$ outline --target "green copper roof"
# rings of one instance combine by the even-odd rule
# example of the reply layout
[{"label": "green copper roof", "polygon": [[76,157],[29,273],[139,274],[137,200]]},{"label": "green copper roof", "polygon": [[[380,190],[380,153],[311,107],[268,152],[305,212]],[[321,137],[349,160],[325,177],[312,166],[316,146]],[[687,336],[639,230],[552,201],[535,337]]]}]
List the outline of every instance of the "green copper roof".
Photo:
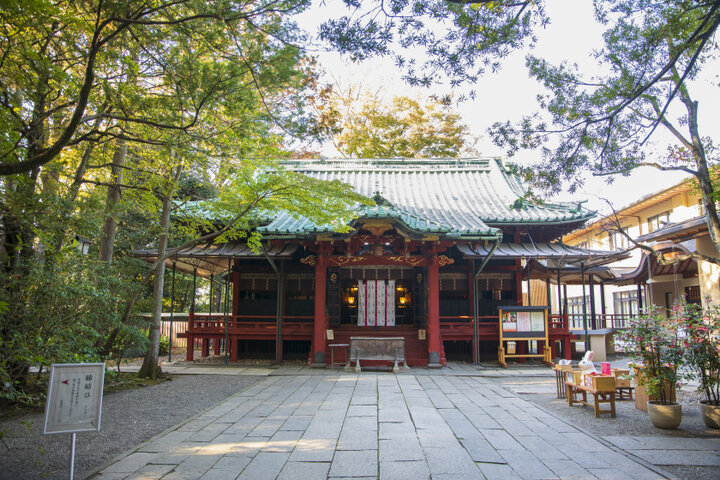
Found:
[{"label": "green copper roof", "polygon": [[[508,173],[499,159],[334,159],[330,160],[302,160],[285,162],[285,167],[324,180],[340,180],[353,186],[358,193],[370,197],[378,195],[383,199],[382,204],[371,207],[361,207],[358,212],[359,218],[389,218],[401,220],[410,229],[422,233],[434,233],[453,238],[494,237],[500,234],[499,226],[510,224],[553,225],[568,224],[580,224],[595,214],[576,204],[553,204],[537,205],[521,201],[526,191],[518,179]],[[265,236],[300,236],[313,233],[329,233],[329,227],[316,225],[304,218],[295,218],[287,214],[281,214],[259,231]]]}]

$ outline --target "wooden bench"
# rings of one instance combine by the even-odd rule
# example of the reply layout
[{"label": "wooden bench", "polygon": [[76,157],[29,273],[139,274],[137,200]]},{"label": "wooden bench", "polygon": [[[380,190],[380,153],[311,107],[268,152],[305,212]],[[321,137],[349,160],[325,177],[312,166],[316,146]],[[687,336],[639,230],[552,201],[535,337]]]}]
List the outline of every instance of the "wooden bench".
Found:
[{"label": "wooden bench", "polygon": [[405,352],[405,337],[350,337],[350,360],[345,370],[350,370],[350,365],[354,360],[356,373],[361,373],[361,360],[366,361],[393,361],[393,373],[399,373],[399,368],[398,364],[402,362],[404,370],[410,370],[406,363]]},{"label": "wooden bench", "polygon": [[[591,406],[587,399],[588,394],[593,395],[594,401],[592,405],[596,418],[599,418],[601,413],[608,413],[614,418],[616,417],[615,402],[616,389],[614,376],[591,376],[592,386],[588,385],[583,385],[580,381],[580,372],[573,372],[573,381],[566,381],[566,388],[568,405],[572,406],[577,403],[587,406]],[[600,409],[600,405],[604,403],[610,404],[610,409]]]}]

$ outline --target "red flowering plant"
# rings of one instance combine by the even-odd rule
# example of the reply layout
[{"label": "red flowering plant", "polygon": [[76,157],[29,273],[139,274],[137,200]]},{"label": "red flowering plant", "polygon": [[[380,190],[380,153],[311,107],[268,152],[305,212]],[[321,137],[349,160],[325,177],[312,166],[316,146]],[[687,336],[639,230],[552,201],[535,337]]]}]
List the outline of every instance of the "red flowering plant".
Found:
[{"label": "red flowering plant", "polygon": [[679,315],[671,315],[669,319],[663,315],[659,307],[651,306],[642,314],[628,322],[628,327],[620,335],[620,339],[627,344],[626,349],[633,360],[640,363],[641,372],[638,378],[639,383],[644,386],[648,394],[658,399],[663,406],[672,403],[669,396],[673,386],[679,386],[680,375],[677,369],[684,363],[684,340],[682,336],[682,327]]},{"label": "red flowering plant", "polygon": [[698,390],[704,394],[709,405],[720,405],[720,306],[710,304],[708,300],[705,307],[695,304],[688,304],[678,305],[674,309],[682,324],[685,335],[684,343],[686,362],[691,372],[691,376],[699,382]]}]

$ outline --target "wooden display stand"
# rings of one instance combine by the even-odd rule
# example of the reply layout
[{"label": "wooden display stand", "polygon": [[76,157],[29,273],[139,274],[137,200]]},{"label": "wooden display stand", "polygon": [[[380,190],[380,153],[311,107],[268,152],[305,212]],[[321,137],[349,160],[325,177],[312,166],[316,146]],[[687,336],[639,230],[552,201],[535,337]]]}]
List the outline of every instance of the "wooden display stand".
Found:
[{"label": "wooden display stand", "polygon": [[[507,306],[499,308],[499,334],[498,363],[507,369],[507,358],[542,358],[542,362],[551,367],[553,366],[551,349],[549,341],[548,326],[548,307],[544,306],[536,307],[515,307]],[[542,353],[534,354],[517,354],[515,347],[517,341],[533,341],[543,342]]]},{"label": "wooden display stand", "polygon": [[[585,382],[581,384],[581,372],[573,372],[573,381],[566,382],[568,406],[573,406],[576,402],[586,406],[593,406],[595,417],[599,418],[600,414],[609,413],[611,417],[616,418],[615,402],[616,388],[615,381],[615,377],[611,375],[599,375],[585,376]],[[604,403],[610,404],[610,408],[604,410],[599,407]],[[592,404],[588,402],[587,397],[588,393],[592,395],[594,400]]]}]

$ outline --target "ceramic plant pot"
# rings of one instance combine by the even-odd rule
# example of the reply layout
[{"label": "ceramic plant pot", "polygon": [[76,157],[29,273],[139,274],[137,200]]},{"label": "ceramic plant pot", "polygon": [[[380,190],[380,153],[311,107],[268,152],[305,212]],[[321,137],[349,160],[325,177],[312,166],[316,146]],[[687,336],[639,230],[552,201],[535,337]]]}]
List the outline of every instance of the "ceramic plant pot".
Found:
[{"label": "ceramic plant pot", "polygon": [[647,404],[648,412],[651,422],[656,428],[669,429],[676,429],[680,425],[682,417],[682,406],[677,403],[672,403],[663,405],[658,401],[648,401]]},{"label": "ceramic plant pot", "polygon": [[700,401],[700,409],[702,418],[704,422],[709,428],[720,429],[720,405],[715,405],[711,404],[706,400],[702,400],[704,401]]}]

